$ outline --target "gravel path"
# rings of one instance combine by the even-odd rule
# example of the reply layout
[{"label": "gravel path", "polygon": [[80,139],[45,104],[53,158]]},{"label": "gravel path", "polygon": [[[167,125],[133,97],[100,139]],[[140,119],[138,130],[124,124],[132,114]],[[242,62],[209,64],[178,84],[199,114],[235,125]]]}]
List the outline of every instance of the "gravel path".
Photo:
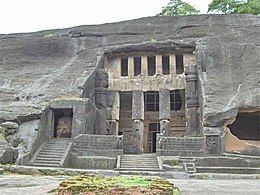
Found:
[{"label": "gravel path", "polygon": [[0,194],[3,195],[38,195],[47,194],[58,187],[59,183],[60,183],[67,177],[63,176],[41,176],[21,175],[13,175],[9,174],[11,175],[0,175]]},{"label": "gravel path", "polygon": [[172,182],[180,189],[182,193],[180,194],[189,195],[197,194],[200,195],[260,195],[260,180],[237,179],[235,180],[192,180],[189,179],[185,180],[169,180]]},{"label": "gravel path", "polygon": [[[172,182],[181,190],[181,194],[188,195],[192,195],[196,194],[203,195],[216,195],[214,194],[221,195],[246,195],[260,195],[260,180],[237,180],[197,180],[185,179],[187,180],[179,179],[175,180],[169,180]],[[59,183],[67,177],[63,176],[42,176],[20,175],[15,175],[9,174],[7,175],[0,175],[0,195],[40,195],[47,194],[53,190],[58,187]]]}]

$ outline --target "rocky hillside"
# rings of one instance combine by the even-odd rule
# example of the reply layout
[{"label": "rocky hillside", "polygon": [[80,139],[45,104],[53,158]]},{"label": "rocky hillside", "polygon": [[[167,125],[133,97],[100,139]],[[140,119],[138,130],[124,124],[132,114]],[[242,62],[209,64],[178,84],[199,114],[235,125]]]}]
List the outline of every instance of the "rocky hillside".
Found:
[{"label": "rocky hillside", "polygon": [[155,45],[168,42],[186,43],[194,45],[197,50],[197,60],[199,65],[203,99],[205,124],[214,125],[221,122],[222,113],[229,112],[238,107],[255,107],[259,102],[259,70],[260,16],[244,15],[201,15],[197,16],[165,17],[150,17],[116,23],[90,26],[82,26],[65,29],[41,31],[41,32],[21,34],[0,35],[0,122],[13,121],[20,123],[37,118],[49,101],[60,96],[82,96],[82,87],[97,66],[105,51],[122,47],[140,45],[150,43]]}]

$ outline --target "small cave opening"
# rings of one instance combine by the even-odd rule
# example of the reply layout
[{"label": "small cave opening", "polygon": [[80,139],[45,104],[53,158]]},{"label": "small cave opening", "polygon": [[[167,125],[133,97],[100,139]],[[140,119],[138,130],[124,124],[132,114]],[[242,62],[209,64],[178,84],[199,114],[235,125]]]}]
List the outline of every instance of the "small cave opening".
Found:
[{"label": "small cave opening", "polygon": [[231,133],[241,140],[252,140],[252,143],[258,143],[260,146],[260,111],[256,111],[258,112],[239,112],[234,123],[230,125],[228,125],[228,127],[231,131]]},{"label": "small cave opening", "polygon": [[73,113],[73,109],[55,109],[53,110],[54,116],[54,137],[57,138],[71,138],[72,125]]}]

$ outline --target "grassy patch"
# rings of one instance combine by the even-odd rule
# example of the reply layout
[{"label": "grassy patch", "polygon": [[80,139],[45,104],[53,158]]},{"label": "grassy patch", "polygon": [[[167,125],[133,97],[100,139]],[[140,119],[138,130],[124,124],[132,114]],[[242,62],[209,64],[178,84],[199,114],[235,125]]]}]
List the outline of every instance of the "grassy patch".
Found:
[{"label": "grassy patch", "polygon": [[161,194],[168,195],[179,195],[179,190],[166,180],[157,178],[152,179],[148,179],[141,177],[107,177],[89,176],[83,175],[85,176],[74,176],[62,182],[58,190],[58,195],[83,194],[89,194],[94,195],[98,194],[111,195],[127,194],[132,195],[146,194],[153,195],[151,194],[157,195]]}]

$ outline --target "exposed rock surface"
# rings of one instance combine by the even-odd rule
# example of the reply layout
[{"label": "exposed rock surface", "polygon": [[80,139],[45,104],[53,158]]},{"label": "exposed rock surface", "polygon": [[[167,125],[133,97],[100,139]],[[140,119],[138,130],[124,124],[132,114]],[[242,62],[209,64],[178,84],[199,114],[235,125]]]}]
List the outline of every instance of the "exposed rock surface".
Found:
[{"label": "exposed rock surface", "polygon": [[[205,133],[222,135],[224,127],[228,122],[235,118],[239,109],[250,109],[260,107],[260,32],[260,16],[246,15],[200,15],[198,16],[166,17],[150,17],[110,24],[87,26],[82,26],[65,29],[44,31],[33,33],[0,35],[0,121],[7,130],[7,140],[15,147],[19,148],[19,159],[23,156],[33,143],[33,140],[24,141],[29,137],[34,139],[36,126],[35,124],[50,101],[56,98],[64,96],[79,97],[93,97],[95,83],[94,78],[98,75],[96,69],[102,67],[105,54],[110,55],[119,52],[130,52],[138,50],[158,51],[162,48],[194,46],[196,53],[201,94],[200,101],[204,129]],[[28,121],[33,121],[28,124],[22,124]]]},{"label": "exposed rock surface", "polygon": [[66,29],[45,31],[33,33],[2,35],[0,37],[0,120],[14,120],[21,122],[34,119],[41,113],[47,102],[58,96],[80,96],[85,82],[99,63],[104,52],[121,47],[125,47],[129,50],[134,49],[136,45],[149,44],[155,49],[166,42],[188,43],[198,47],[198,62],[200,67],[200,74],[203,86],[204,108],[204,114],[205,122],[210,126],[220,125],[223,119],[230,117],[229,112],[239,107],[252,107],[258,105],[259,93],[259,21],[260,16],[244,15],[201,15],[199,16],[167,17],[151,17],[117,23],[91,26],[82,26]]}]

